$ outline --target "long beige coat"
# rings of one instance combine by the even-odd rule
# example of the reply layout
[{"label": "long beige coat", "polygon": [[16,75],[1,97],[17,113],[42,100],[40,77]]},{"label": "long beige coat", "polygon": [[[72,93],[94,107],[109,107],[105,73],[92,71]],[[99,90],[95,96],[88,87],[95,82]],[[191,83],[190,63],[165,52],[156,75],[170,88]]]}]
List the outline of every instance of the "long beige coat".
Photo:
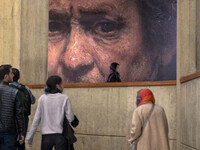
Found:
[{"label": "long beige coat", "polygon": [[141,129],[149,113],[152,106],[152,103],[144,103],[135,109],[134,113],[133,111],[132,124],[131,133],[129,138],[128,141],[131,142],[139,137],[137,150],[169,150],[168,131],[168,125],[167,120],[164,109],[161,107],[157,105],[156,104],[149,120],[146,125],[141,136]]}]

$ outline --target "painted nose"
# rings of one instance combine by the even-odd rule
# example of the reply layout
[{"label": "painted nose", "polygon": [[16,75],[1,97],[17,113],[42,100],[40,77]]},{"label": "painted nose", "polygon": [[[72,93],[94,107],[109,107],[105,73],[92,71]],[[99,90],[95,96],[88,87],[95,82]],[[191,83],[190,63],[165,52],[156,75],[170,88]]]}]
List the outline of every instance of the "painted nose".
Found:
[{"label": "painted nose", "polygon": [[87,67],[86,68],[92,65],[93,63],[93,58],[91,54],[91,51],[89,43],[87,40],[87,38],[83,31],[80,31],[82,30],[75,26],[73,28],[72,26],[71,32],[68,38],[68,42],[66,45],[66,47],[63,54],[63,62],[67,67],[75,70],[79,69],[83,67]]}]

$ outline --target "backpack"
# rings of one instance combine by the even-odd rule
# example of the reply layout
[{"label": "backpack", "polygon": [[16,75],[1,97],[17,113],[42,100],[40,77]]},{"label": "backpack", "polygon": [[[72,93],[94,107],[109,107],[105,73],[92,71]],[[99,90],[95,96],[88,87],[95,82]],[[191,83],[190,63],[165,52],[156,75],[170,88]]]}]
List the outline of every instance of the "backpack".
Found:
[{"label": "backpack", "polygon": [[31,97],[29,92],[26,87],[22,84],[15,85],[11,84],[10,84],[11,86],[17,88],[19,90],[21,98],[22,98],[23,107],[24,113],[25,116],[29,116],[31,113]]}]

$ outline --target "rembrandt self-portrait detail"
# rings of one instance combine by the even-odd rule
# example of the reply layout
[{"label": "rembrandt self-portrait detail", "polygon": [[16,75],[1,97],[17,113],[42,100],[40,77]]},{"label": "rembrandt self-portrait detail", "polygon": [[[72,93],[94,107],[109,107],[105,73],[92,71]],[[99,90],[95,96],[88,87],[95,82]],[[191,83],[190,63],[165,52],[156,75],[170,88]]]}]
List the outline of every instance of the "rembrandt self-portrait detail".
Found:
[{"label": "rembrandt self-portrait detail", "polygon": [[103,83],[109,73],[109,67],[112,62],[117,62],[119,65],[119,69],[120,77],[122,82],[149,81],[176,80],[176,0],[49,0],[49,22],[48,45],[48,75],[58,75],[62,77],[65,83]]}]

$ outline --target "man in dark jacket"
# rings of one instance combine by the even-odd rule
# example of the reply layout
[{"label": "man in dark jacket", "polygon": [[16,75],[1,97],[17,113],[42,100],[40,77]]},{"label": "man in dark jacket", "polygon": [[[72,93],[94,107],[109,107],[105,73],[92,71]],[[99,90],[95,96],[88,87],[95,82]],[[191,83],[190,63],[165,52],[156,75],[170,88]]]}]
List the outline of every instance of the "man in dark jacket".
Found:
[{"label": "man in dark jacket", "polygon": [[[21,94],[22,98],[23,106],[24,106],[23,110],[24,108],[25,125],[25,131],[24,135],[26,136],[26,134],[28,127],[29,120],[29,116],[31,113],[31,104],[34,104],[35,102],[35,98],[29,88],[22,84],[17,81],[20,79],[20,73],[18,69],[14,68],[12,68],[12,72],[14,76],[13,78],[13,82],[9,84],[13,87],[17,88]],[[25,150],[25,143],[21,144],[18,141],[18,150]]]},{"label": "man in dark jacket", "polygon": [[24,123],[23,106],[21,100],[21,96],[17,89],[10,86],[9,87],[9,83],[13,81],[12,65],[1,65],[0,68],[0,150],[16,150],[16,146],[17,136],[18,134],[18,139],[21,144],[24,142]]}]

